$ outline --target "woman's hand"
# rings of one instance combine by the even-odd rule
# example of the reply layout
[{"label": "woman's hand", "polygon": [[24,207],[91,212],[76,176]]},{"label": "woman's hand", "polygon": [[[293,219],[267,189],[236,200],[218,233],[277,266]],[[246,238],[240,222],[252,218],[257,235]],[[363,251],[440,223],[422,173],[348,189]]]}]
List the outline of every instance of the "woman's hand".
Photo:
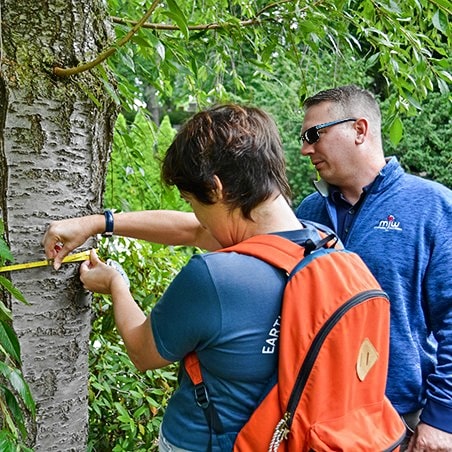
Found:
[{"label": "woman's hand", "polygon": [[131,360],[140,371],[162,367],[171,363],[160,356],[157,350],[152,331],[150,319],[146,317],[142,310],[135,302],[129,290],[127,282],[115,268],[104,263],[98,258],[95,250],[91,250],[90,260],[82,263],[80,269],[80,278],[85,288],[94,292],[106,294],[110,294],[112,298],[115,323],[124,343]]},{"label": "woman's hand", "polygon": [[102,228],[105,221],[103,216],[99,215],[81,217],[55,221],[50,224],[43,238],[42,243],[47,258],[54,260],[53,265],[56,271],[60,268],[63,258],[76,248],[84,243],[92,236],[98,233],[97,229]]},{"label": "woman's hand", "polygon": [[125,290],[129,290],[126,282],[120,273],[113,267],[109,266],[100,260],[96,253],[97,252],[93,249],[90,254],[90,259],[82,263],[80,267],[80,279],[85,289],[94,292],[104,294],[112,294],[113,288],[122,288],[121,285],[124,285]]}]

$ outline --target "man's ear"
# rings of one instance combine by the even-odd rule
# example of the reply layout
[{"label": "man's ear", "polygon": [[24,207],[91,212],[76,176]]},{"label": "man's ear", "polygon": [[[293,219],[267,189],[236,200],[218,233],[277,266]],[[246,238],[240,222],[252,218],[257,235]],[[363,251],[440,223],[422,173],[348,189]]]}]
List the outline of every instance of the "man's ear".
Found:
[{"label": "man's ear", "polygon": [[216,202],[224,200],[223,199],[223,185],[220,179],[217,175],[214,175],[213,178],[215,187],[212,191],[212,198],[211,196],[212,201]]},{"label": "man's ear", "polygon": [[356,132],[356,136],[355,140],[356,144],[362,144],[366,139],[369,135],[370,131],[369,128],[369,121],[364,117],[360,117],[362,118],[359,118],[355,121],[354,128]]}]

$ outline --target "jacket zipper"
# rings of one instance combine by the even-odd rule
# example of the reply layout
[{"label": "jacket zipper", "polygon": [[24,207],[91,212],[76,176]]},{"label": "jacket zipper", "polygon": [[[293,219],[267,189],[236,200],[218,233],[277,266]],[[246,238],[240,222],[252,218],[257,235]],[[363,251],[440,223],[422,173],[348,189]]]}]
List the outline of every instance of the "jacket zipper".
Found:
[{"label": "jacket zipper", "polygon": [[381,290],[367,290],[353,297],[335,311],[325,323],[315,337],[298,374],[295,384],[288,402],[286,412],[287,416],[286,420],[288,429],[290,429],[295,411],[305,387],[314,364],[322,346],[326,338],[332,329],[347,312],[354,307],[370,298],[381,296],[381,297],[388,298],[387,294]]}]

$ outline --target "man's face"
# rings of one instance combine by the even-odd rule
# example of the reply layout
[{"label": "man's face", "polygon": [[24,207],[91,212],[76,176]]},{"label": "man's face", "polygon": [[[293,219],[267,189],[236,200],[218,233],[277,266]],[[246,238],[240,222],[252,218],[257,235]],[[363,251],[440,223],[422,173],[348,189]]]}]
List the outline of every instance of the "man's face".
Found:
[{"label": "man's face", "polygon": [[[317,133],[313,130],[306,134],[301,149],[301,154],[310,158],[312,163],[322,178],[329,183],[340,187],[349,180],[350,176],[356,169],[354,163],[354,159],[356,154],[355,143],[354,119],[341,115],[334,111],[331,102],[323,102],[323,103],[310,107],[306,112],[301,131],[302,137],[309,128],[334,121],[345,120],[343,122],[318,129]],[[312,142],[315,138],[318,141]]]}]

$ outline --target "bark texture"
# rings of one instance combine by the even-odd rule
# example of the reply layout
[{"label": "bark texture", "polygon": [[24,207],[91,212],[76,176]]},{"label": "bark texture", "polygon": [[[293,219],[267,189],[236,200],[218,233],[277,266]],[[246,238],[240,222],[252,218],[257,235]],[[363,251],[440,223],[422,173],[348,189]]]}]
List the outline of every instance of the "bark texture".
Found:
[{"label": "bark texture", "polygon": [[[47,225],[51,220],[87,214],[101,211],[104,180],[116,111],[95,72],[58,80],[52,74],[53,64],[69,67],[94,58],[107,44],[109,37],[103,2],[99,0],[0,0],[1,14],[0,134],[0,205],[10,247],[18,263],[45,259],[40,242]],[[36,452],[63,451],[85,451],[88,427],[87,381],[88,377],[88,350],[90,327],[90,307],[86,299],[79,300],[78,264],[65,264],[58,273],[49,267],[10,272],[11,281],[22,291],[30,306],[13,301],[14,326],[21,343],[24,375],[31,387],[37,406],[37,418],[32,446]]]}]

